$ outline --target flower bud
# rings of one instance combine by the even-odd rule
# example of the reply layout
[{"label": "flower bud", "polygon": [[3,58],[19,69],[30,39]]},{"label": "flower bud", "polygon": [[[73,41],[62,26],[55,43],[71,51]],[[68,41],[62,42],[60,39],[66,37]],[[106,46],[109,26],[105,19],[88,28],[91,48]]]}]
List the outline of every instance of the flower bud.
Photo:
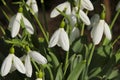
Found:
[{"label": "flower bud", "polygon": [[64,28],[65,24],[65,22],[63,20],[60,25],[61,28]]},{"label": "flower bud", "polygon": [[11,47],[9,51],[11,54],[14,54],[15,50],[14,47]]},{"label": "flower bud", "polygon": [[103,8],[103,10],[101,14],[101,19],[103,19],[104,21],[106,13],[105,12],[105,8],[104,4],[101,4],[101,5]]},{"label": "flower bud", "polygon": [[23,11],[23,8],[21,6],[18,11],[20,13],[24,12]]}]

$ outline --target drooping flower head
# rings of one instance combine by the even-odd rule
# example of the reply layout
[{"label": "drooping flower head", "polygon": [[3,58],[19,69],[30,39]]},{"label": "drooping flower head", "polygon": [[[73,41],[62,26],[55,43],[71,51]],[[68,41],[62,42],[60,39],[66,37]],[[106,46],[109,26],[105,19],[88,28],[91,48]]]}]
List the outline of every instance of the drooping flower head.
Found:
[{"label": "drooping flower head", "polygon": [[39,53],[40,52],[30,50],[28,46],[27,48],[27,55],[24,56],[25,65],[26,73],[27,76],[30,77],[32,76],[32,72],[33,68],[32,70],[31,59],[32,59],[39,64],[44,64],[42,65],[47,64],[47,59]]},{"label": "drooping flower head", "polygon": [[[33,11],[33,16],[34,14],[38,16],[38,6],[36,0],[27,0],[26,3]],[[29,8],[26,9],[29,10]]]},{"label": "drooping flower head", "polygon": [[56,45],[60,46],[60,48],[61,46],[63,50],[68,51],[69,49],[69,41],[67,33],[65,32],[64,28],[60,28],[54,32],[51,38],[49,43],[49,47],[54,47]]},{"label": "drooping flower head", "polygon": [[111,32],[109,26],[105,21],[104,18],[105,20],[105,9],[103,5],[102,5],[104,9],[101,14],[101,18],[98,23],[99,24],[95,24],[97,25],[93,26],[91,33],[91,37],[93,41],[93,42],[95,45],[99,44],[102,38],[103,34],[105,34],[106,38],[110,40],[111,40],[112,37]]},{"label": "drooping flower head", "polygon": [[34,30],[31,23],[29,22],[27,18],[26,19],[22,13],[22,8],[20,8],[18,13],[11,18],[9,23],[8,27],[11,32],[11,35],[13,38],[16,37],[19,32],[20,28],[21,21],[23,21],[25,28],[30,34],[33,34],[34,32]]},{"label": "drooping flower head", "polygon": [[16,56],[15,56],[14,52],[14,48],[12,48],[11,47],[10,52],[3,62],[1,68],[1,74],[2,76],[6,76],[10,71],[13,65],[20,73],[21,73],[25,74],[26,70],[21,60]]}]

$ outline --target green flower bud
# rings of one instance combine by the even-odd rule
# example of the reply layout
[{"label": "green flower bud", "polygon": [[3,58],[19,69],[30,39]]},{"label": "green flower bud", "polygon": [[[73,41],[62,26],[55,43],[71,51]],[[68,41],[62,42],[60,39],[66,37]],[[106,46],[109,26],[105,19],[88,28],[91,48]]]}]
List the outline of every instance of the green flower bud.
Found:
[{"label": "green flower bud", "polygon": [[60,25],[61,28],[64,28],[65,24],[65,22],[63,20]]},{"label": "green flower bud", "polygon": [[106,14],[105,12],[105,8],[104,4],[101,4],[101,5],[103,8],[103,10],[101,14],[101,19],[103,19],[104,21]]},{"label": "green flower bud", "polygon": [[23,8],[21,6],[18,10],[19,13],[22,13],[23,12]]},{"label": "green flower bud", "polygon": [[14,47],[11,47],[9,51],[11,53],[9,54],[14,54],[15,52],[15,51]]},{"label": "green flower bud", "polygon": [[26,46],[25,48],[28,53],[30,50],[29,46]]}]

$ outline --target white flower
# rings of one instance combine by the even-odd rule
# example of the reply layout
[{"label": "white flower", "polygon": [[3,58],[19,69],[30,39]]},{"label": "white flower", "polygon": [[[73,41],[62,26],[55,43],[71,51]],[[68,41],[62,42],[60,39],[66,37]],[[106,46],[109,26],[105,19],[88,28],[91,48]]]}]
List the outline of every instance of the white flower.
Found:
[{"label": "white flower", "polygon": [[25,57],[25,63],[26,75],[29,77],[31,77],[32,73],[32,67],[30,59],[31,58],[39,64],[46,64],[47,63],[47,59],[38,52],[36,51],[29,51],[27,55]]},{"label": "white flower", "polygon": [[90,25],[91,24],[89,19],[88,16],[83,12],[85,11],[80,10],[79,13],[80,18],[86,25]]},{"label": "white flower", "polygon": [[116,11],[118,11],[120,8],[120,1],[119,1],[116,7]]},{"label": "white flower", "polygon": [[59,28],[59,29],[55,31],[51,38],[49,43],[49,47],[54,47],[56,45],[60,46],[60,48],[61,46],[63,50],[68,51],[69,49],[69,41],[68,36],[64,29],[65,28]]},{"label": "white flower", "polygon": [[81,8],[84,9],[84,8],[90,11],[94,10],[93,4],[92,4],[90,0],[81,0]]},{"label": "white flower", "polygon": [[[26,4],[33,10],[33,14],[38,15],[38,6],[36,0],[27,0]],[[29,10],[29,8],[26,9]]]},{"label": "white flower", "polygon": [[9,54],[5,59],[3,62],[1,69],[1,75],[4,76],[5,76],[9,73],[12,66],[12,65],[15,66],[16,69],[20,72],[24,74],[26,72],[25,68],[23,64],[19,58],[13,54]]},{"label": "white flower", "polygon": [[74,27],[71,32],[70,37],[70,41],[72,42],[81,35],[80,34],[80,33],[78,28],[76,27]]},{"label": "white flower", "polygon": [[[66,9],[66,11],[65,12],[66,14],[71,14],[71,8],[70,8],[70,3],[67,1],[58,5],[58,6],[53,9],[50,15],[51,18],[53,18],[57,16],[61,13],[58,10],[59,10],[62,12]],[[57,9],[59,9],[57,10]]]},{"label": "white flower", "polygon": [[100,20],[97,26],[94,26],[91,32],[91,36],[93,40],[93,42],[95,45],[99,44],[102,38],[103,34],[104,33],[107,38],[107,39],[111,40],[112,37],[111,34],[108,24],[103,20]]},{"label": "white flower", "polygon": [[42,78],[38,78],[35,80],[44,80]]},{"label": "white flower", "polygon": [[11,32],[11,35],[13,38],[17,36],[18,32],[19,34],[21,20],[23,20],[26,30],[31,34],[35,33],[34,32],[34,30],[31,23],[27,20],[28,19],[24,17],[22,13],[18,13],[15,15],[10,19],[9,28]]}]

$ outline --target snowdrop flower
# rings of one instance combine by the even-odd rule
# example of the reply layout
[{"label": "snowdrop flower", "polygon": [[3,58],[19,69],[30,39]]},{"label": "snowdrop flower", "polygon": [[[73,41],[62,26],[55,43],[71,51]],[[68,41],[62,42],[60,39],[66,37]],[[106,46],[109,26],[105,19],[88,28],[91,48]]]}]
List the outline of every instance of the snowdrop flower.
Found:
[{"label": "snowdrop flower", "polygon": [[119,1],[116,7],[116,11],[118,11],[120,8],[120,1]]},{"label": "snowdrop flower", "polygon": [[81,8],[84,9],[84,8],[90,11],[94,10],[93,4],[92,4],[90,0],[81,0]]},{"label": "snowdrop flower", "polygon": [[21,60],[16,56],[12,53],[10,53],[5,59],[3,62],[2,66],[1,67],[1,76],[6,76],[10,71],[12,67],[12,65],[21,73],[25,74],[26,71],[24,66]]},{"label": "snowdrop flower", "polygon": [[29,51],[27,55],[23,57],[25,57],[25,63],[26,75],[29,77],[33,76],[32,75],[32,67],[30,59],[31,58],[39,64],[46,64],[47,63],[47,59],[38,52],[36,51]]},{"label": "snowdrop flower", "polygon": [[[71,8],[70,8],[70,3],[67,1],[58,5],[58,6],[53,9],[50,15],[51,18],[53,18],[57,16],[61,13],[58,10],[59,10],[62,12],[66,9],[66,11],[65,12],[66,14],[71,14]],[[57,10],[57,9],[59,9]]]},{"label": "snowdrop flower", "polygon": [[34,30],[31,23],[27,20],[28,19],[24,17],[22,13],[19,12],[10,19],[9,28],[11,32],[11,35],[13,38],[17,36],[18,32],[19,34],[21,20],[23,20],[26,30],[31,34],[35,33],[34,32]]},{"label": "snowdrop flower", "polygon": [[[38,6],[36,0],[27,0],[26,4],[33,10],[33,14],[38,15]],[[29,10],[29,8],[26,9]]]},{"label": "snowdrop flower", "polygon": [[85,11],[80,10],[79,13],[80,18],[86,25],[90,25],[91,24],[89,19],[88,16],[83,12]]},{"label": "snowdrop flower", "polygon": [[107,38],[107,39],[111,40],[112,36],[111,35],[110,29],[108,25],[104,20],[100,20],[97,26],[95,26],[92,28],[91,35],[93,42],[95,45],[99,44],[102,38],[103,34],[104,33]]},{"label": "snowdrop flower", "polygon": [[49,43],[49,47],[54,47],[56,45],[60,46],[60,48],[61,46],[63,50],[68,51],[69,49],[69,41],[68,36],[64,29],[65,28],[59,28],[59,29],[55,31],[51,38]]}]

